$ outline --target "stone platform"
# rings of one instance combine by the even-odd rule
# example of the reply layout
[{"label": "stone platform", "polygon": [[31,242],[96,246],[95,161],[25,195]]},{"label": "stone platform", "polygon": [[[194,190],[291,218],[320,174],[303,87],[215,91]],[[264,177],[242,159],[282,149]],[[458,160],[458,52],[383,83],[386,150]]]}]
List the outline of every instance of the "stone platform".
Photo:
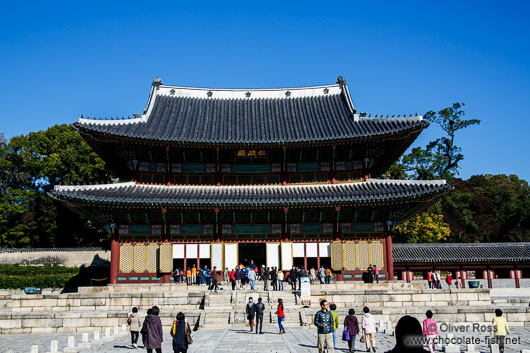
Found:
[{"label": "stone platform", "polygon": [[278,298],[284,301],[287,327],[311,327],[313,313],[319,309],[319,301],[324,298],[337,305],[339,314],[343,317],[350,307],[361,313],[363,307],[367,305],[378,319],[394,325],[401,316],[409,314],[423,320],[426,309],[431,309],[439,320],[460,323],[474,322],[484,324],[491,322],[495,308],[500,307],[505,313],[510,326],[517,327],[530,326],[530,310],[526,301],[499,297],[491,298],[489,289],[450,289],[441,290],[425,289],[424,285],[399,282],[387,282],[379,284],[341,283],[311,286],[311,307],[302,307],[299,291],[293,292],[285,285],[285,291],[264,291],[260,283],[257,291],[240,290],[232,292],[228,286],[220,286],[225,289],[214,293],[207,291],[205,286],[191,286],[171,284],[139,285],[116,285],[105,287],[81,287],[77,293],[64,293],[52,290],[44,290],[42,295],[27,295],[19,291],[0,291],[0,334],[33,333],[69,333],[92,332],[96,329],[102,332],[108,327],[120,326],[126,323],[127,314],[133,306],[138,307],[142,315],[155,304],[161,308],[160,316],[165,327],[169,326],[179,311],[184,312],[190,321],[197,329],[204,328],[212,329],[242,326],[246,324],[245,305],[251,295],[255,300],[261,296],[266,306],[265,321],[272,324],[276,322],[275,314]]}]

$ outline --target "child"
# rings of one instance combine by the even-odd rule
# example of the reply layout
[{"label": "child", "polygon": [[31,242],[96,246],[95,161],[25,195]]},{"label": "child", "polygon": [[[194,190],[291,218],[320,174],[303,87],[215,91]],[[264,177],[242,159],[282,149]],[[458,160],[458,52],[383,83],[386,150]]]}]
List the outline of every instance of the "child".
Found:
[{"label": "child", "polygon": [[499,349],[500,353],[504,353],[504,346],[505,338],[506,334],[509,334],[509,328],[505,319],[502,317],[503,313],[501,309],[496,309],[495,312],[496,316],[493,320],[493,330],[495,338],[495,342],[499,345]]},{"label": "child", "polygon": [[437,325],[436,321],[432,318],[433,314],[431,310],[428,310],[426,313],[427,318],[423,322],[423,333],[426,337],[428,340],[428,346],[431,353],[434,353],[435,349],[435,338],[437,337],[438,333]]}]

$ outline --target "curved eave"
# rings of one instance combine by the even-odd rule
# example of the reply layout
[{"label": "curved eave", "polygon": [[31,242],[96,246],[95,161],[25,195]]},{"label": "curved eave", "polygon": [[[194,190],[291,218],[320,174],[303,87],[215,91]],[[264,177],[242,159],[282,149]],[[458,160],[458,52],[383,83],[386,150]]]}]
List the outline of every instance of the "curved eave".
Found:
[{"label": "curved eave", "polygon": [[207,148],[221,147],[234,148],[254,146],[258,146],[272,148],[278,148],[278,146],[293,147],[306,147],[318,145],[325,146],[341,145],[366,142],[371,141],[381,141],[397,139],[410,139],[409,145],[415,140],[421,131],[428,127],[429,123],[423,120],[418,125],[411,128],[384,133],[349,137],[313,139],[290,141],[253,141],[243,142],[213,141],[208,143],[195,141],[176,141],[168,140],[133,137],[108,133],[90,129],[88,126],[75,123],[73,125],[76,130],[88,139],[92,139],[96,142],[108,142],[123,141],[152,146],[173,146],[184,147]]},{"label": "curved eave", "polygon": [[[361,200],[357,199],[355,195],[345,195],[332,197],[326,196],[317,200],[305,200],[301,197],[296,197],[296,201],[291,200],[287,201],[281,199],[269,200],[266,202],[249,202],[239,199],[228,202],[223,202],[222,200],[204,201],[199,200],[204,195],[197,191],[194,199],[199,199],[197,202],[180,202],[175,198],[171,198],[160,200],[150,200],[145,197],[140,199],[118,200],[114,197],[96,196],[92,196],[88,193],[80,196],[75,196],[69,195],[65,192],[52,191],[50,196],[56,199],[65,201],[73,205],[90,205],[95,206],[99,205],[125,207],[179,207],[198,208],[205,207],[209,208],[213,207],[230,208],[255,208],[302,207],[321,206],[354,205],[360,206],[383,205],[400,204],[417,201],[430,203],[436,198],[450,191],[451,187],[447,184],[443,184],[434,190],[410,196],[404,195],[408,190],[401,191],[389,197],[373,196]],[[278,186],[278,188],[285,188],[290,186]],[[379,187],[384,188],[384,183]],[[169,189],[175,186],[168,186]]]}]

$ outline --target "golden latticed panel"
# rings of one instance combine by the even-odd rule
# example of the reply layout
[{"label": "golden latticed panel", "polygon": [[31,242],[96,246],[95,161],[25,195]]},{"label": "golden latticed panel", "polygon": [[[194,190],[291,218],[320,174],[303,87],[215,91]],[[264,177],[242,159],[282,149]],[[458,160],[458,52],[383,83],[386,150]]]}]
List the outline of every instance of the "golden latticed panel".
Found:
[{"label": "golden latticed panel", "polygon": [[134,267],[133,265],[134,272],[138,273],[142,273],[146,271],[146,244],[142,243],[137,243],[133,246],[134,254]]},{"label": "golden latticed panel", "polygon": [[348,242],[344,243],[344,268],[347,270],[355,270],[356,266],[356,244],[353,242]]},{"label": "golden latticed panel", "polygon": [[358,261],[359,261],[358,265],[359,269],[364,270],[365,270],[369,267],[370,263],[370,244],[366,242],[359,242],[358,245]]},{"label": "golden latticed panel", "polygon": [[152,273],[156,273],[157,271],[157,263],[158,265],[157,256],[159,245],[155,243],[150,243],[147,247],[147,272]]},{"label": "golden latticed panel", "polygon": [[124,244],[120,245],[120,272],[123,273],[129,273],[132,271],[133,265],[132,267],[133,257],[133,252],[132,245],[130,244]]},{"label": "golden latticed panel", "polygon": [[160,245],[159,256],[159,266],[160,272],[165,273],[170,273],[172,270],[172,264],[173,260],[172,249],[173,247],[171,243],[163,243]]},{"label": "golden latticed panel", "polygon": [[330,244],[331,254],[331,266],[333,270],[342,270],[344,266],[343,259],[343,246],[342,242],[333,242]]},{"label": "golden latticed panel", "polygon": [[371,258],[372,264],[377,266],[380,270],[384,268],[383,253],[383,242],[379,241],[375,241],[371,243]]}]

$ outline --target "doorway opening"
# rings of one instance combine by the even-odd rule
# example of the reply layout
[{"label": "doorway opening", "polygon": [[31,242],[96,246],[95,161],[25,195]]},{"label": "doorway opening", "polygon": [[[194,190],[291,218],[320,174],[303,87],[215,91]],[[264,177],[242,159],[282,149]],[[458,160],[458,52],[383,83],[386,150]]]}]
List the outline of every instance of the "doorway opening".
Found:
[{"label": "doorway opening", "polygon": [[243,264],[245,266],[249,265],[252,261],[259,267],[266,264],[266,243],[253,243],[249,244],[245,243],[239,243],[238,246],[239,264]]}]

